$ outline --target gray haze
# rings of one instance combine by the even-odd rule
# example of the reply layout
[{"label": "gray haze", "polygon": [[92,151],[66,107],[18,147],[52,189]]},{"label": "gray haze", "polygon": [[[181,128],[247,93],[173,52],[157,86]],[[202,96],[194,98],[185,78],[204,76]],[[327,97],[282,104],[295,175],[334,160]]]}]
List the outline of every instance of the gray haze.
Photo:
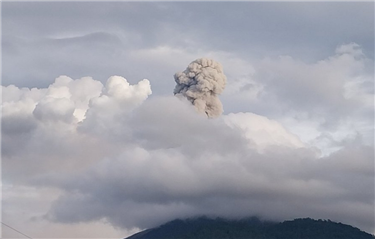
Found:
[{"label": "gray haze", "polygon": [[174,76],[175,81],[177,84],[174,90],[174,94],[181,95],[187,98],[196,108],[199,112],[207,114],[208,118],[217,117],[222,114],[223,108],[218,96],[224,90],[226,82],[226,77],[224,74],[221,64],[211,59],[203,58],[199,58],[189,64],[185,71],[176,73]]}]

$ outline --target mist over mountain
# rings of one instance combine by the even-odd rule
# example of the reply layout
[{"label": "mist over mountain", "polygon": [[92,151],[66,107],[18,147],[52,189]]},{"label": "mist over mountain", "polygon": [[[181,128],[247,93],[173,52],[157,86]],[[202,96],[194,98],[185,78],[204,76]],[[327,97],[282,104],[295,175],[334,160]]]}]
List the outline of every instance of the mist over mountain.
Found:
[{"label": "mist over mountain", "polygon": [[256,217],[254,217],[238,220],[229,220],[221,218],[212,219],[207,217],[201,217],[189,219],[177,219],[169,222],[158,227],[142,231],[126,238],[127,239],[218,239],[284,239],[374,239],[375,237],[352,226],[327,220],[316,220],[309,218],[299,219],[295,219],[291,221],[278,222],[270,221],[263,221]]}]

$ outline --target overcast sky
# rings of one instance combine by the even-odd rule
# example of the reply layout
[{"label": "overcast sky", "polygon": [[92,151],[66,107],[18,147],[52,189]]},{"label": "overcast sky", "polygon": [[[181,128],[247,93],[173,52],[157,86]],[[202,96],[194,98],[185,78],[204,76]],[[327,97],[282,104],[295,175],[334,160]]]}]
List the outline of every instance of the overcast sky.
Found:
[{"label": "overcast sky", "polygon": [[[326,219],[353,225],[370,233],[375,233],[374,210],[374,2],[236,2],[64,2],[2,2],[2,221],[35,238],[121,238],[143,229],[155,226],[173,219],[203,215],[236,218],[251,216],[280,221],[303,217]],[[201,57],[210,58],[220,63],[226,77],[226,89],[219,95],[224,111],[219,117],[209,119],[184,98],[174,96],[174,74],[185,70],[189,63]],[[3,239],[21,236],[8,228],[2,227]]]}]

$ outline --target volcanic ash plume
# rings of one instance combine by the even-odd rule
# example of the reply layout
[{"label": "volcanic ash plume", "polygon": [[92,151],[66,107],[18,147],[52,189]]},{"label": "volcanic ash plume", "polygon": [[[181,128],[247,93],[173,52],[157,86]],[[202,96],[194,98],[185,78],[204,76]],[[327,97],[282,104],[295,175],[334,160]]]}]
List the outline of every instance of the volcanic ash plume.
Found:
[{"label": "volcanic ash plume", "polygon": [[223,72],[221,64],[211,59],[201,58],[190,63],[185,71],[175,74],[174,77],[177,84],[174,90],[174,94],[182,95],[188,99],[196,108],[199,112],[206,113],[209,118],[216,117],[222,114],[223,108],[218,96],[225,88],[226,81],[226,77]]}]

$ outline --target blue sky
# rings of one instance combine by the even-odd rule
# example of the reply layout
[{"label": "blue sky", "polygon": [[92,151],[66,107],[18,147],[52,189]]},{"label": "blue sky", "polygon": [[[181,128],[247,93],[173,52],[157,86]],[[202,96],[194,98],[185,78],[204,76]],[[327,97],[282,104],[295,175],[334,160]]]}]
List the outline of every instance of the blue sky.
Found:
[{"label": "blue sky", "polygon": [[[257,215],[265,219],[282,220],[303,217],[329,219],[354,225],[367,232],[374,233],[374,48],[374,2],[130,2],[2,2],[2,181],[3,191],[2,220],[34,237],[88,238],[93,237],[119,238],[178,217],[204,215],[234,218]],[[209,120],[184,99],[173,96],[174,74],[185,70],[189,63],[201,57],[211,58],[220,63],[227,78],[225,89],[219,97],[224,110],[223,115]],[[16,237],[15,233],[3,227],[3,237]]]}]

